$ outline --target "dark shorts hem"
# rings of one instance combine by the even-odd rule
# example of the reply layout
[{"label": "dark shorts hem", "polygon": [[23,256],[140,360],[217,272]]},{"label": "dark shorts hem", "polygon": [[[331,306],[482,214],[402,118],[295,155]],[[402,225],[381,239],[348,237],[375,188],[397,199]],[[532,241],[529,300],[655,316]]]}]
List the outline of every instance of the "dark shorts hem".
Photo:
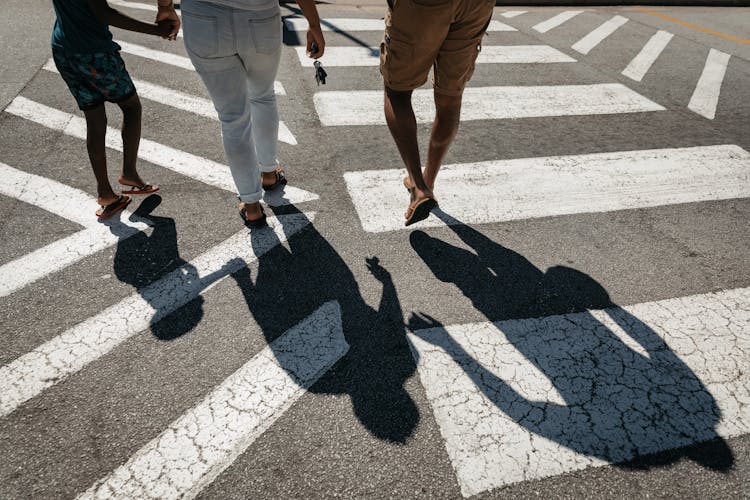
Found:
[{"label": "dark shorts hem", "polygon": [[137,90],[134,88],[129,92],[125,94],[124,95],[114,99],[106,99],[106,101],[113,103],[120,103],[125,101],[137,94]]}]

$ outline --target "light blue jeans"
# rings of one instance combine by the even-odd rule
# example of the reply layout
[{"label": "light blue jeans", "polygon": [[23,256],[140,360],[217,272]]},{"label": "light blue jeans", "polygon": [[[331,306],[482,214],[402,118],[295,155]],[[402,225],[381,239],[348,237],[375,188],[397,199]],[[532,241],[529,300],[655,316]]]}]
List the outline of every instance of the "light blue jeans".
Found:
[{"label": "light blue jeans", "polygon": [[272,172],[278,167],[277,146],[279,120],[274,85],[281,55],[282,41],[282,28],[279,8],[259,13],[196,0],[182,0],[181,5],[184,41],[190,58],[207,89],[217,111],[221,124],[223,145],[240,200],[247,203],[258,202],[262,197],[261,172]]}]

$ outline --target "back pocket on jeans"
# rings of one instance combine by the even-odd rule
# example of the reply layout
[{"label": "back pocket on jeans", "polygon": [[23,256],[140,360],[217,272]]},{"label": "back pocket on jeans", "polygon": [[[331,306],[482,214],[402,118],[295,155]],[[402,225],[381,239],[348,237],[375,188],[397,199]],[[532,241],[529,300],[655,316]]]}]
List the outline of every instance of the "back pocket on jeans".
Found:
[{"label": "back pocket on jeans", "polygon": [[185,46],[191,52],[200,57],[206,58],[215,57],[218,52],[218,30],[216,17],[197,15],[183,10],[182,18]]},{"label": "back pocket on jeans", "polygon": [[282,33],[281,17],[279,13],[269,18],[261,19],[250,19],[250,27],[251,35],[256,52],[263,54],[272,54],[281,49]]}]

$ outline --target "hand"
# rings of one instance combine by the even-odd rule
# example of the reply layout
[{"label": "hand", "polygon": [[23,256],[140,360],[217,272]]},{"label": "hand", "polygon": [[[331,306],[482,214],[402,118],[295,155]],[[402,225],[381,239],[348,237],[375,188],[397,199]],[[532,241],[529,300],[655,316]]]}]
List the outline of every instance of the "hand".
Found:
[{"label": "hand", "polygon": [[157,21],[156,30],[156,35],[162,38],[167,39],[172,39],[171,35],[173,28],[172,21],[168,20],[163,20],[158,22]]},{"label": "hand", "polygon": [[[325,47],[325,41],[320,25],[313,27],[312,25],[307,32],[307,45],[306,45],[308,57],[315,59],[322,57]],[[317,51],[313,53],[313,43],[317,45]]]},{"label": "hand", "polygon": [[388,271],[380,265],[378,257],[373,257],[368,259],[367,257],[366,262],[368,270],[375,278],[382,282],[390,279],[390,275]]},{"label": "hand", "polygon": [[[180,19],[172,5],[165,7],[158,7],[158,12],[156,18],[156,23],[159,24],[159,36],[171,40],[176,40],[181,24]],[[169,29],[165,37],[163,34],[162,23],[170,28]]]}]

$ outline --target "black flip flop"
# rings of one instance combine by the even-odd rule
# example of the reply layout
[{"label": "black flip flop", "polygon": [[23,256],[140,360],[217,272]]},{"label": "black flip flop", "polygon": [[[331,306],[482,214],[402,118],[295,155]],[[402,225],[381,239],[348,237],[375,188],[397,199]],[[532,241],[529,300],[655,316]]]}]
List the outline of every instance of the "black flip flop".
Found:
[{"label": "black flip flop", "polygon": [[[438,206],[437,201],[431,197],[422,199],[409,206],[406,216],[405,226],[409,226],[425,219],[429,216],[431,211]],[[411,216],[408,215],[411,210]]]},{"label": "black flip flop", "polygon": [[258,219],[251,220],[247,218],[245,211],[244,203],[242,207],[239,210],[239,214],[243,221],[246,227],[253,228],[261,228],[267,226],[267,216],[261,204],[260,208],[262,216]]},{"label": "black flip flop", "polygon": [[262,187],[264,191],[271,191],[279,187],[287,184],[287,179],[282,169],[278,169],[274,171],[275,177],[275,182],[270,185],[263,185]]}]

